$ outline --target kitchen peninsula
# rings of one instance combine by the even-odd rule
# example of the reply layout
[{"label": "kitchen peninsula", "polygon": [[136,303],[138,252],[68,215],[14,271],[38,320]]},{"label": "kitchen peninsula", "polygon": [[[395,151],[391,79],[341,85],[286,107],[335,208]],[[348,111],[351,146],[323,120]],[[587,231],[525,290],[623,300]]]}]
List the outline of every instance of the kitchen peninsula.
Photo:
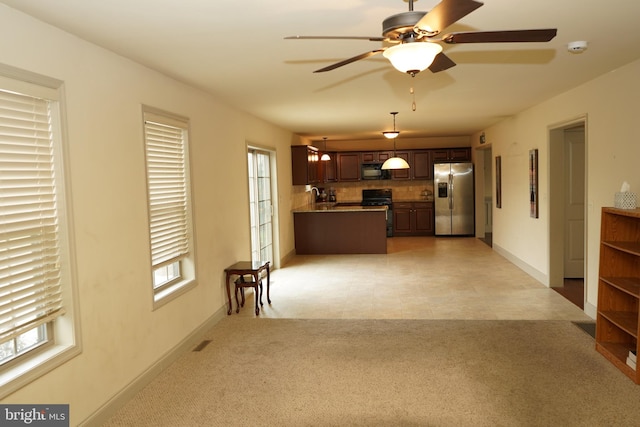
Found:
[{"label": "kitchen peninsula", "polygon": [[297,254],[387,254],[386,242],[387,238],[386,229],[388,211],[386,206],[346,206],[334,203],[316,203],[293,211],[294,217],[295,248]]}]

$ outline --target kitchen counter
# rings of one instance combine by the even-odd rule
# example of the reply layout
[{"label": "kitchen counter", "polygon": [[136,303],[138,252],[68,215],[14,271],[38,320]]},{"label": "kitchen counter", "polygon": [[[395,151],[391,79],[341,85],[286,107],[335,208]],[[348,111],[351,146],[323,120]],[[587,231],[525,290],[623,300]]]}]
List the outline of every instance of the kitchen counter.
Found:
[{"label": "kitchen counter", "polygon": [[344,205],[332,203],[314,203],[316,204],[294,210],[294,231],[296,254],[387,254],[386,240],[387,206],[364,207],[359,205]]},{"label": "kitchen counter", "polygon": [[350,212],[373,211],[387,211],[387,206],[361,206],[359,202],[337,203],[331,202],[321,203],[317,203],[293,210],[294,213],[307,212]]},{"label": "kitchen counter", "polygon": [[393,203],[434,203],[434,198],[423,198],[421,199],[415,199],[397,200],[393,200]]}]

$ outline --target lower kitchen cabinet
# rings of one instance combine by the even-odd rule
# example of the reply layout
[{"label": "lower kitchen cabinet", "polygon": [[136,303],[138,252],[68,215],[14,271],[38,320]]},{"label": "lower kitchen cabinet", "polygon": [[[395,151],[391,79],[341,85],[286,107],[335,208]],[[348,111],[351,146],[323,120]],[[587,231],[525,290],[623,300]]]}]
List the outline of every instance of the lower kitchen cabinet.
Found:
[{"label": "lower kitchen cabinet", "polygon": [[435,234],[434,221],[434,207],[433,202],[393,202],[393,211],[394,226],[393,236],[422,236]]}]

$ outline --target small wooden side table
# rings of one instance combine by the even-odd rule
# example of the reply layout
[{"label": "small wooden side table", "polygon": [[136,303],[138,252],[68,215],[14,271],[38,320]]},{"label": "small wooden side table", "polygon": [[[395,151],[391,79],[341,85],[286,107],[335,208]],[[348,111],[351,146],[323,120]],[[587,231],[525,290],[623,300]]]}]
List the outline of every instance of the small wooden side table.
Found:
[{"label": "small wooden side table", "polygon": [[[270,295],[270,272],[269,261],[240,261],[224,269],[226,273],[226,289],[228,300],[228,310],[227,314],[230,315],[232,311],[232,303],[230,291],[230,280],[233,275],[241,276],[246,275],[252,275],[255,283],[260,282],[260,276],[263,270],[266,270],[267,286],[267,300],[269,304],[271,304]],[[256,302],[259,296],[255,294]],[[259,309],[256,309],[256,314],[259,314]]]}]

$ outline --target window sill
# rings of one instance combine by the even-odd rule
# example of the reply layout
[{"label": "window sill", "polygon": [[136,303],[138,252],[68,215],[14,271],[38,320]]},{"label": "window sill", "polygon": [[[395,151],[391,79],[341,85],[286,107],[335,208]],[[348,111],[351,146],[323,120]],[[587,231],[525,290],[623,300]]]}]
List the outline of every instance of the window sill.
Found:
[{"label": "window sill", "polygon": [[73,344],[71,345],[55,345],[6,370],[0,373],[0,400],[65,363],[81,353],[81,345]]},{"label": "window sill", "polygon": [[153,297],[153,309],[155,310],[159,308],[183,294],[194,288],[197,284],[196,279],[191,279],[180,282],[173,285],[155,293]]}]

